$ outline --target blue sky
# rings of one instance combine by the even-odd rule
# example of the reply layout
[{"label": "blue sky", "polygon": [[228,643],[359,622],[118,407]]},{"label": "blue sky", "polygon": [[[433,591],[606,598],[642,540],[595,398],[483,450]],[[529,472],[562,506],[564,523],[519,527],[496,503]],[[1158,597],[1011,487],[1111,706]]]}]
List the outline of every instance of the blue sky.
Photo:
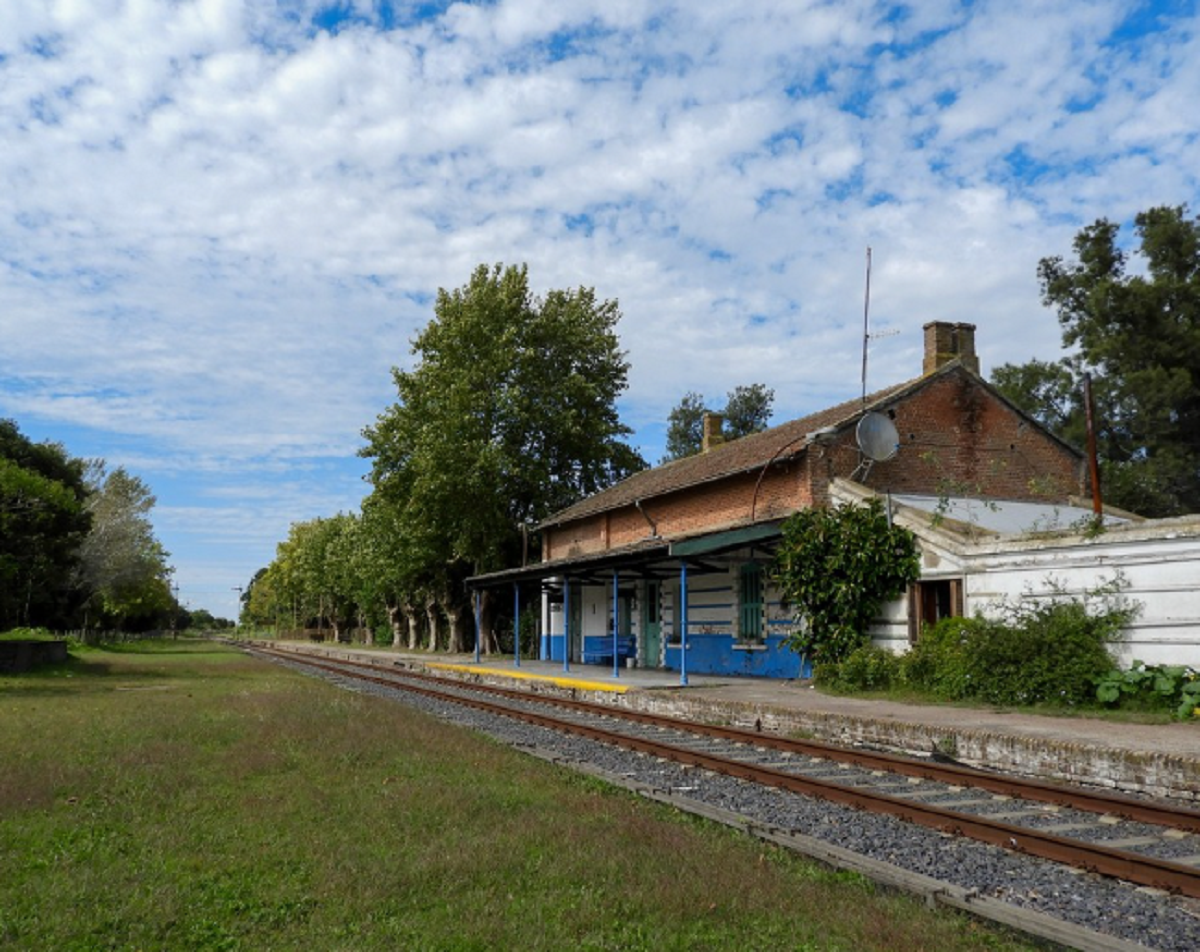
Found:
[{"label": "blue sky", "polygon": [[865,248],[873,248],[871,386],[898,382],[919,373],[922,324],[933,319],[975,321],[983,367],[1059,354],[1058,322],[1038,301],[1036,261],[1069,251],[1074,232],[1100,216],[1123,222],[1157,203],[1200,207],[1196,96],[1200,89],[1200,24],[1195,3],[1038,2],[652,2],[648,0],[498,0],[494,3],[204,0],[5,0],[0,13],[0,412],[33,438],[60,441],[76,456],[100,456],[143,477],[159,497],[154,519],[186,604],[232,615],[238,587],[271,558],[291,522],[355,509],[365,490],[360,433],[394,398],[389,368],[410,361],[409,340],[429,319],[435,290],[463,285],[477,263],[527,263],[535,289],[587,285],[622,304],[621,338],[633,367],[622,413],[647,459],[660,458],[665,414],[690,389],[719,402],[734,385],[760,381],[775,389],[778,421],[858,394]]}]

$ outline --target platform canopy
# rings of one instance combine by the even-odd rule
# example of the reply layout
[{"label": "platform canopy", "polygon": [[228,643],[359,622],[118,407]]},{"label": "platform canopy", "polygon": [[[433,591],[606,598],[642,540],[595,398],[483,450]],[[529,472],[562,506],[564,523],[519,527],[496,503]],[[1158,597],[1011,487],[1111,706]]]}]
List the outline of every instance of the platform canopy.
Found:
[{"label": "platform canopy", "polygon": [[752,546],[772,553],[781,537],[780,521],[773,521],[740,526],[668,540],[660,537],[650,537],[632,545],[473,576],[465,580],[469,589],[478,590],[509,584],[540,581],[561,576],[585,580],[592,577],[599,581],[609,578],[614,570],[626,575],[653,578],[673,574],[684,561],[702,571],[717,571],[721,555]]}]

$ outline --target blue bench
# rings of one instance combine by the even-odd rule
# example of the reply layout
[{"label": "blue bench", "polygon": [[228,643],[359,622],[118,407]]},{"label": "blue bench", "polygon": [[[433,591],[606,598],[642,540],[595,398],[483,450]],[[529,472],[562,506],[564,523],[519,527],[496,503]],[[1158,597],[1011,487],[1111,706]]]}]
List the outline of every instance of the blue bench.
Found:
[{"label": "blue bench", "polygon": [[[582,662],[586,664],[611,664],[613,660],[614,640],[610,634],[606,636],[586,636],[583,640]],[[622,636],[617,639],[616,643],[618,659],[623,660],[636,657],[636,639],[632,636]]]}]

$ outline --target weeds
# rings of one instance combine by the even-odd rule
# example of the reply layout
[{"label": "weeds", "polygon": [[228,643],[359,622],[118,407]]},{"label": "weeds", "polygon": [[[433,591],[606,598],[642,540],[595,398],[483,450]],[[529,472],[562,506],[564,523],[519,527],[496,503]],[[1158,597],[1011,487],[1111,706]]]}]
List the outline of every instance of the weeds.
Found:
[{"label": "weeds", "polygon": [[890,949],[1017,949],[1025,946],[953,916],[931,914],[914,901],[878,892],[868,884],[550,765],[381,699],[347,692],[225,649],[180,641],[177,645],[87,652],[73,679],[0,677],[4,729],[0,740],[0,947],[7,949],[494,949]]},{"label": "weeds", "polygon": [[923,630],[917,645],[901,656],[869,645],[855,651],[841,664],[817,669],[817,681],[834,689],[868,691],[906,689],[934,699],[979,702],[1002,706],[1049,705],[1064,708],[1096,706],[1098,683],[1101,701],[1111,704],[1146,687],[1167,694],[1190,716],[1200,700],[1200,684],[1193,673],[1185,685],[1182,671],[1170,676],[1164,671],[1127,675],[1115,671],[1111,650],[1141,607],[1123,596],[1124,580],[1119,576],[1077,597],[1068,596],[1051,578],[1044,593],[1028,592],[1015,601],[1003,601],[994,606],[994,617],[947,618]]}]

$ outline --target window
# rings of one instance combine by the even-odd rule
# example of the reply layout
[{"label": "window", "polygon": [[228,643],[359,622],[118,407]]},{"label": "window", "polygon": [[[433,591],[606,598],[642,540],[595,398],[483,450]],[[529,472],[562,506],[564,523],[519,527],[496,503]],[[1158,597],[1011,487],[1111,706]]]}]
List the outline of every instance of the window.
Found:
[{"label": "window", "polygon": [[909,642],[915,645],[923,628],[936,624],[941,619],[949,617],[960,617],[963,613],[963,584],[961,578],[922,581],[912,584],[909,595]]},{"label": "window", "polygon": [[764,584],[762,566],[758,563],[751,562],[742,565],[740,571],[739,598],[739,618],[738,637],[741,642],[762,642],[764,634],[763,604],[764,594]]}]

